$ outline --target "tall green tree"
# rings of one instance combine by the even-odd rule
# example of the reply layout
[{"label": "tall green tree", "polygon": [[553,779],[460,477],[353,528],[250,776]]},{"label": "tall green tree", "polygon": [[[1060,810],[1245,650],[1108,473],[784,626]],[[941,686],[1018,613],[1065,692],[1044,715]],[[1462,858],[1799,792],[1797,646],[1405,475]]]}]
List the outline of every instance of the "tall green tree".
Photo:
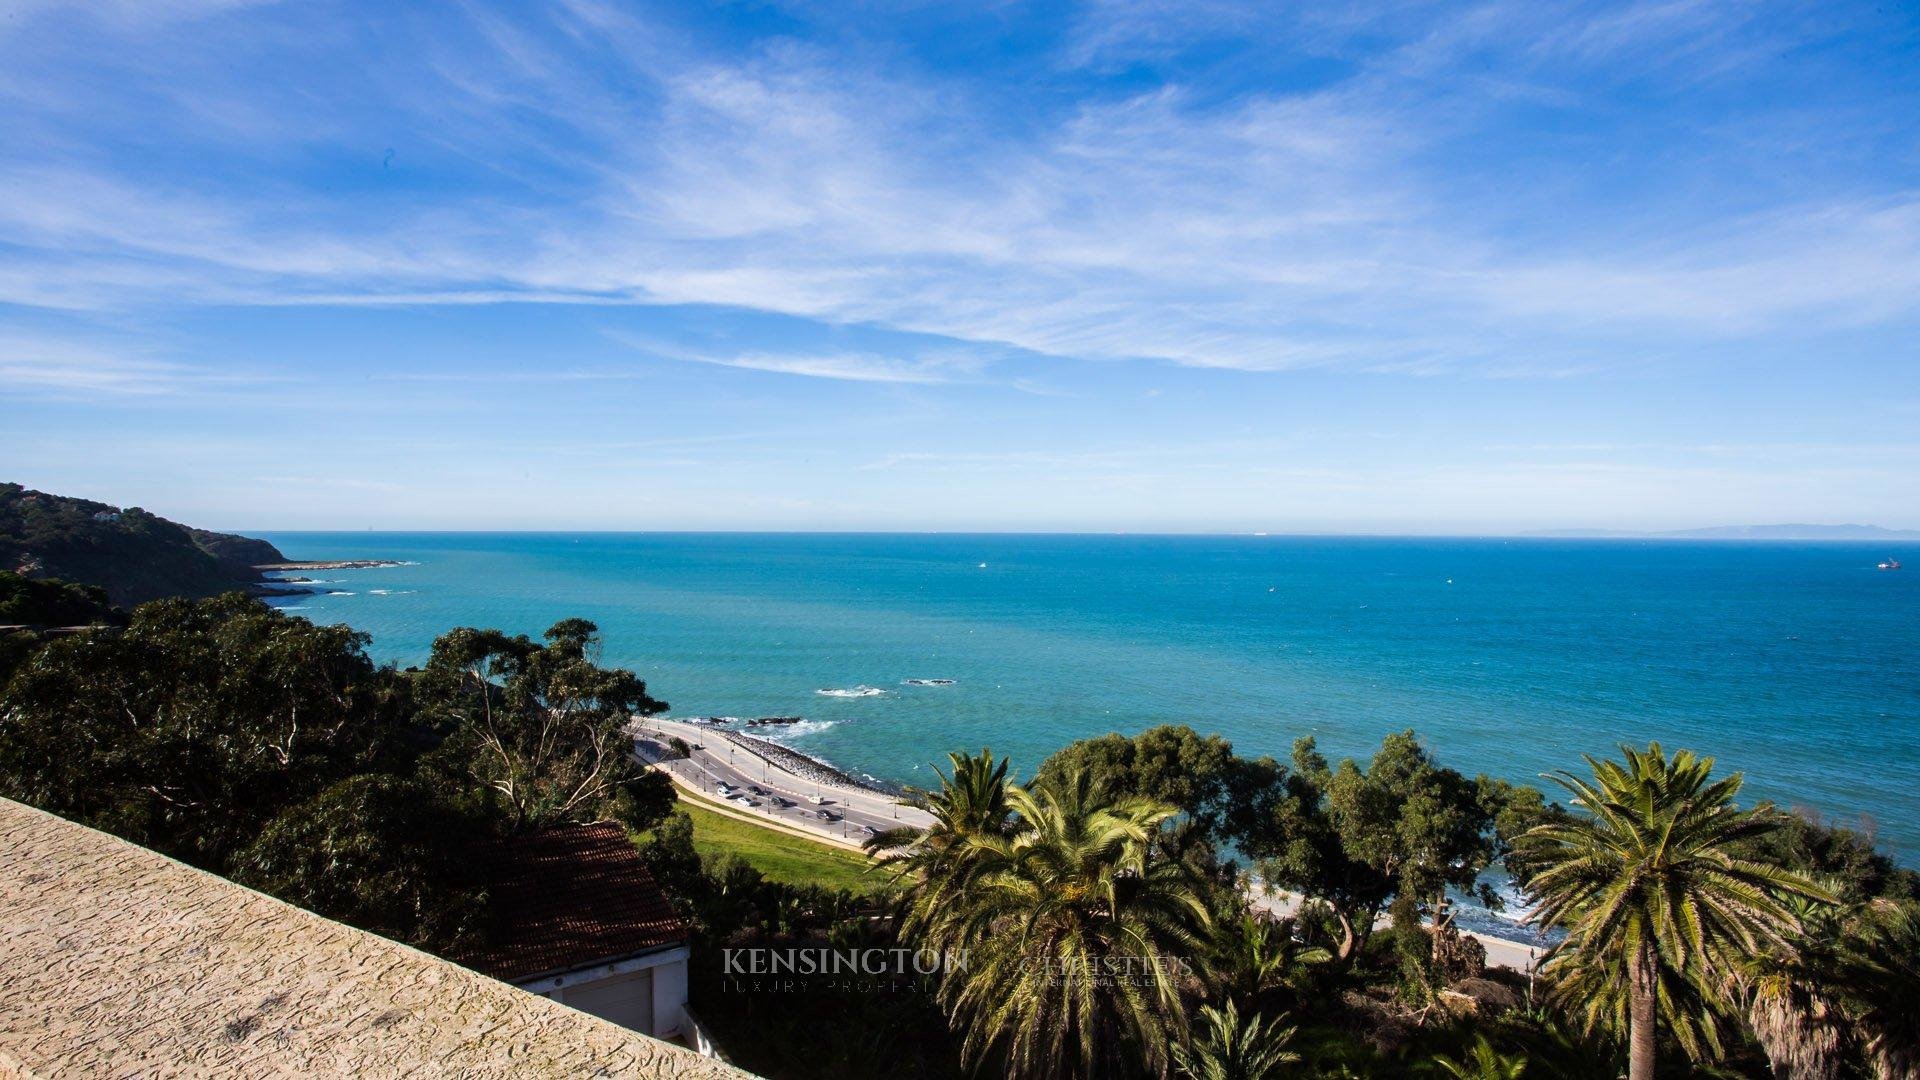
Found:
[{"label": "tall green tree", "polygon": [[376,933],[434,951],[444,951],[471,942],[484,933],[487,907],[484,886],[471,872],[470,851],[485,832],[485,824],[446,793],[418,780],[385,773],[367,773],[345,779],[280,813],[232,861],[233,879],[292,903]]},{"label": "tall green tree", "polygon": [[1231,743],[1216,735],[1202,736],[1186,725],[1162,725],[1129,737],[1114,733],[1069,744],[1044,761],[1035,779],[1043,783],[1059,783],[1075,773],[1086,773],[1097,791],[1111,798],[1134,796],[1149,798],[1175,806],[1209,843],[1230,839],[1249,822],[1249,814],[1268,799],[1281,771],[1271,759],[1249,760],[1236,756]]},{"label": "tall green tree", "polygon": [[1187,864],[1158,853],[1155,835],[1177,812],[1171,805],[1135,798],[1112,800],[1096,794],[1090,777],[1077,773],[1060,783],[1011,788],[1007,798],[1021,825],[1009,836],[977,835],[969,841],[979,862],[964,895],[932,928],[933,938],[965,947],[966,970],[948,975],[940,993],[963,1037],[962,1053],[972,1066],[997,1057],[1012,1077],[1116,1077],[1164,1074],[1170,1063],[1170,1048],[1184,1036],[1180,991],[1196,978],[1192,959],[1200,955],[1209,918],[1204,889]]},{"label": "tall green tree", "polygon": [[1586,999],[1584,1012],[1589,1024],[1606,1023],[1627,1030],[1630,1080],[1650,1080],[1655,1074],[1658,1032],[1663,1021],[1682,1034],[1711,1025],[1712,995],[1743,960],[1770,948],[1784,948],[1799,925],[1785,898],[1797,895],[1826,903],[1834,899],[1811,881],[1778,865],[1737,857],[1742,846],[1780,827],[1776,814],[1739,809],[1734,801],[1744,781],[1740,774],[1713,781],[1713,761],[1683,750],[1669,758],[1655,742],[1645,752],[1623,746],[1624,762],[1589,760],[1591,781],[1563,771],[1553,776],[1584,816],[1534,827],[1521,839],[1531,864],[1539,868],[1525,886],[1538,903],[1533,918],[1542,925],[1563,927],[1568,935],[1546,963],[1548,974],[1567,974]]},{"label": "tall green tree", "polygon": [[125,625],[127,614],[111,605],[104,590],[94,586],[74,584],[54,579],[34,579],[9,571],[0,571],[0,627],[22,626],[27,628],[17,631],[0,630],[0,688],[4,686],[11,672],[44,642],[40,628],[96,625]]},{"label": "tall green tree", "polygon": [[1366,945],[1378,917],[1397,894],[1407,896],[1424,912],[1440,908],[1448,888],[1479,892],[1490,907],[1499,901],[1478,879],[1503,851],[1494,826],[1503,808],[1518,795],[1512,786],[1483,778],[1471,778],[1439,764],[1410,731],[1389,735],[1365,768],[1350,759],[1331,767],[1310,737],[1295,744],[1292,773],[1284,777],[1263,825],[1242,838],[1241,846],[1256,858],[1267,880],[1325,903],[1340,927],[1336,958],[1344,965]]},{"label": "tall green tree", "polygon": [[280,812],[352,774],[387,767],[400,750],[402,696],[391,673],[376,668],[364,653],[366,637],[342,626],[318,626],[235,593],[203,601],[163,600],[137,607],[125,632],[93,632],[52,640],[33,652],[7,685],[0,706],[0,792],[218,872]]},{"label": "tall green tree", "polygon": [[614,819],[638,829],[650,828],[671,811],[673,800],[669,781],[635,761],[627,726],[634,717],[664,712],[668,705],[649,696],[645,683],[628,669],[600,667],[595,661],[599,643],[597,626],[584,619],[566,619],[551,626],[540,645],[523,635],[510,636],[495,630],[457,629],[437,639],[418,683],[419,714],[446,737],[439,760],[495,797],[510,831],[534,831],[556,824]]}]

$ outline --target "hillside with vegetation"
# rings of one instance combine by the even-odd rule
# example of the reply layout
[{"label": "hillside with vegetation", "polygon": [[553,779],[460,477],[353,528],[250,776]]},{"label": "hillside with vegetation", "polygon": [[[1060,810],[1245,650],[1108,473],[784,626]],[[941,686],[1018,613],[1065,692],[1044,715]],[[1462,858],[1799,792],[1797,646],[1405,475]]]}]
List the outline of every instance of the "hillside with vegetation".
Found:
[{"label": "hillside with vegetation", "polygon": [[0,483],[0,569],[31,579],[55,579],[102,588],[112,604],[128,606],[166,597],[206,598],[237,589],[260,590],[262,578],[255,565],[286,561],[279,551],[267,541],[191,528],[137,508],[121,508],[98,502],[35,491],[14,483]]}]

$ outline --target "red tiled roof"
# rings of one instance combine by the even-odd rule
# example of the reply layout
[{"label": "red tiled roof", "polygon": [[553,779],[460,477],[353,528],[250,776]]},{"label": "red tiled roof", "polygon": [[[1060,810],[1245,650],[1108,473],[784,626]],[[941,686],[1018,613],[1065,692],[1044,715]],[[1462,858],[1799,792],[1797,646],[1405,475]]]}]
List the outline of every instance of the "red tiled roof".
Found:
[{"label": "red tiled roof", "polygon": [[494,908],[493,932],[489,944],[449,958],[502,980],[516,982],[609,962],[685,941],[689,935],[622,828],[611,823],[560,827],[498,843],[482,855],[491,861],[485,872]]}]

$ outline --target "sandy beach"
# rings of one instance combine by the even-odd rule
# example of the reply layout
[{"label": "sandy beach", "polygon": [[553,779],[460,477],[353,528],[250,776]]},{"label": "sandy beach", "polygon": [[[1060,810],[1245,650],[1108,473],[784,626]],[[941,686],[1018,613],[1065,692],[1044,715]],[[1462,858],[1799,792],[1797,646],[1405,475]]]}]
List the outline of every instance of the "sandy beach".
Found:
[{"label": "sandy beach", "polygon": [[[1544,953],[1542,948],[1481,933],[1463,930],[1462,934],[1481,943],[1486,951],[1486,962],[1489,967],[1503,967],[1525,973],[1540,961]],[[1291,917],[1297,912],[1302,900],[1299,894],[1267,886],[1257,885],[1249,890],[1255,906],[1278,917]],[[1376,923],[1376,929],[1387,924],[1384,914]]]}]

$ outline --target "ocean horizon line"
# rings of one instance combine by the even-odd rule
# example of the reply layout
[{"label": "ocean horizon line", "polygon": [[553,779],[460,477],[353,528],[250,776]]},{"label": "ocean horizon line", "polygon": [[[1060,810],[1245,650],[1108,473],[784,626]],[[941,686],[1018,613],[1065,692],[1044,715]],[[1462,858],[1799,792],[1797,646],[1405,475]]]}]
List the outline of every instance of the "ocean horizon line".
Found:
[{"label": "ocean horizon line", "polygon": [[1566,530],[1519,532],[1352,532],[1340,531],[980,529],[636,528],[528,528],[282,527],[254,526],[222,526],[222,530],[247,535],[305,536],[387,534],[417,536],[791,536],[900,537],[910,536],[989,537],[1283,539],[1432,540],[1650,541],[1737,544],[1819,543],[1866,544],[1893,542],[1920,542],[1920,530],[1887,529],[1884,535],[1788,536],[1720,534],[1699,536],[1694,530],[1589,532]]}]

